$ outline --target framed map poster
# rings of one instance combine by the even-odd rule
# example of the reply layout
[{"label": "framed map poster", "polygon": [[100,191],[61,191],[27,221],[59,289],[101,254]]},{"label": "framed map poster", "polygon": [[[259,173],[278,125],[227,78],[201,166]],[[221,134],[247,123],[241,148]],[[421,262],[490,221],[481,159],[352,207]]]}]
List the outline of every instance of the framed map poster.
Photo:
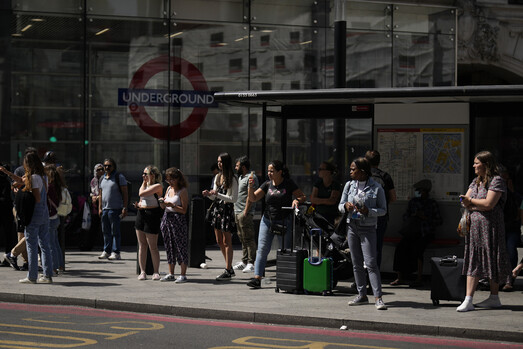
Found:
[{"label": "framed map poster", "polygon": [[431,197],[439,201],[458,201],[463,190],[465,174],[464,167],[464,140],[465,128],[377,128],[377,148],[381,155],[380,168],[390,174],[393,179],[398,200],[409,200],[413,194],[413,184],[422,179],[430,179],[432,183]]}]

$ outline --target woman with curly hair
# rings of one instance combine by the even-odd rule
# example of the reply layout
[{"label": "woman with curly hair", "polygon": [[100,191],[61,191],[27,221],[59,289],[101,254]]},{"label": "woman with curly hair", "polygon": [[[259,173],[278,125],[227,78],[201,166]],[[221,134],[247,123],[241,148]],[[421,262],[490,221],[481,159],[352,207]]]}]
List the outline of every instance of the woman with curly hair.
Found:
[{"label": "woman with curly hair", "polygon": [[[169,269],[169,273],[160,280],[162,281],[173,281],[176,283],[183,283],[187,281],[186,273],[188,262],[188,233],[186,215],[189,203],[189,198],[187,190],[187,182],[183,174],[179,169],[173,167],[166,170],[165,177],[165,181],[169,184],[164,197],[160,199],[161,207],[165,209],[161,224],[161,229],[168,261]],[[181,268],[180,276],[177,279],[174,274],[176,260]]]}]

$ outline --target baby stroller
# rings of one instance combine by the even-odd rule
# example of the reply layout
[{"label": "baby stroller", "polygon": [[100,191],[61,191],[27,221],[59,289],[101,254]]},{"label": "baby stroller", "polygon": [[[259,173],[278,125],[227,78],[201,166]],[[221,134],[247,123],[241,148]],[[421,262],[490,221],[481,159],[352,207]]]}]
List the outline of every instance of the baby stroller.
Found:
[{"label": "baby stroller", "polygon": [[[324,232],[321,236],[322,241],[321,245],[322,249],[321,253],[324,257],[333,259],[333,288],[337,285],[338,281],[350,279],[353,275],[353,269],[347,240],[344,233],[342,237],[336,233],[335,227],[328,222],[321,214],[313,212],[309,214],[308,209],[301,209],[296,213],[296,224],[302,228],[302,232],[303,240],[310,245],[309,234],[311,229],[319,228]],[[319,244],[319,239],[316,235],[313,239],[313,247],[318,248]]]}]

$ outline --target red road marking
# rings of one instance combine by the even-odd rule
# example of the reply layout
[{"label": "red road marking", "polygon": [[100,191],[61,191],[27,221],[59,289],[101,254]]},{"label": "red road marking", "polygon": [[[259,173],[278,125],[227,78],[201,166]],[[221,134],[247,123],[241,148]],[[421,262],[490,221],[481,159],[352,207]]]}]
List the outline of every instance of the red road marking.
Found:
[{"label": "red road marking", "polygon": [[218,320],[200,320],[134,313],[96,309],[92,309],[73,307],[37,305],[29,304],[7,303],[0,303],[0,309],[18,310],[35,312],[59,314],[67,314],[89,316],[95,316],[111,318],[123,318],[137,320],[144,320],[197,325],[260,330],[287,333],[293,333],[314,334],[335,337],[370,339],[374,340],[403,342],[469,348],[496,349],[500,348],[523,349],[523,345],[514,344],[478,342],[473,340],[461,340],[443,339],[428,337],[418,337],[406,335],[390,335],[371,333],[358,333],[347,331],[308,328],[290,327],[274,325],[245,324],[243,323],[227,322]]}]

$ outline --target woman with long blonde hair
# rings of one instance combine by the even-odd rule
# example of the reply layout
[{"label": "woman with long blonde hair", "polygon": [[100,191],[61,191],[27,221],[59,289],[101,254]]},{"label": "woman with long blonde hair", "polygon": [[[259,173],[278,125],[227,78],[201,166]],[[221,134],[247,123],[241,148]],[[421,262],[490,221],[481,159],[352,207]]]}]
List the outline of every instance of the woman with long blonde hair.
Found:
[{"label": "woman with long blonde hair", "polygon": [[142,176],[143,181],[139,190],[140,201],[134,204],[138,210],[135,227],[139,248],[138,257],[141,272],[137,280],[146,280],[146,272],[147,248],[149,248],[153,265],[153,273],[152,280],[160,280],[159,269],[160,257],[157,244],[160,231],[160,227],[162,212],[158,199],[163,194],[162,179],[161,174],[157,167],[150,165],[144,169]]},{"label": "woman with long blonde hair", "polygon": [[[32,284],[39,283],[52,283],[52,261],[49,237],[49,214],[47,206],[47,201],[48,181],[42,163],[36,153],[27,153],[24,158],[24,167],[25,171],[24,180],[25,187],[23,190],[31,192],[35,199],[35,205],[32,217],[30,223],[26,227],[24,234],[26,240],[28,256],[28,273],[26,278],[19,280],[20,283],[28,283]],[[38,278],[38,247],[40,247],[42,254],[42,258],[43,275]]]}]

